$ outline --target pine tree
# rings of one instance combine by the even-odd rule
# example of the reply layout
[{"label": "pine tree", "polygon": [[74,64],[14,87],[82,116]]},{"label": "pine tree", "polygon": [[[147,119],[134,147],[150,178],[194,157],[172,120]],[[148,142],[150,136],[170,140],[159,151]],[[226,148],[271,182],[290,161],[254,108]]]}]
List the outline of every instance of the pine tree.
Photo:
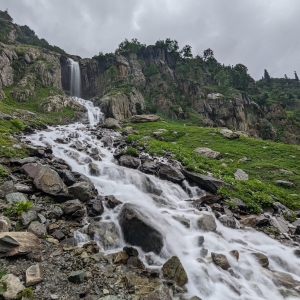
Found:
[{"label": "pine tree", "polygon": [[264,73],[264,78],[268,80],[270,80],[270,76],[267,70],[265,68]]},{"label": "pine tree", "polygon": [[287,75],[285,73],[284,78],[287,79],[288,79]]},{"label": "pine tree", "polygon": [[295,70],[294,73],[296,82],[297,81],[299,81],[299,78]]}]

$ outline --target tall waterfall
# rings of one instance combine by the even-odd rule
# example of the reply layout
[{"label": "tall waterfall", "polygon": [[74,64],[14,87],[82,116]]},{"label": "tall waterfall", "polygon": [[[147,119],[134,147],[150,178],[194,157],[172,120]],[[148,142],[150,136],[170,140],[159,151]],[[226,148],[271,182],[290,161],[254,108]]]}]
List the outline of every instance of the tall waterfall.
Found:
[{"label": "tall waterfall", "polygon": [[70,58],[68,58],[69,63],[70,67],[71,78],[70,79],[70,96],[79,97],[80,99],[81,95],[81,75],[80,70],[79,63]]}]

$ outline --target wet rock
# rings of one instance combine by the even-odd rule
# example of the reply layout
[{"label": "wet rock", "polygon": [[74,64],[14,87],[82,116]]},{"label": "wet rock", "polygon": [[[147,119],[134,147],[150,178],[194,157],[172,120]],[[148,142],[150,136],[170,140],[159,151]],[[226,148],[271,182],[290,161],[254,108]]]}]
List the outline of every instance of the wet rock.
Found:
[{"label": "wet rock", "polygon": [[236,250],[232,250],[228,253],[231,255],[237,259],[235,260],[239,260],[239,252]]},{"label": "wet rock", "polygon": [[73,219],[82,218],[85,214],[85,206],[77,199],[73,200],[70,200],[65,202],[63,206],[63,210],[66,215],[70,218]]},{"label": "wet rock", "polygon": [[203,214],[198,220],[197,222],[198,228],[204,231],[216,231],[217,226],[216,223],[215,218],[210,214]]},{"label": "wet rock", "polygon": [[75,238],[71,237],[72,238],[67,238],[59,242],[61,243],[58,243],[62,246],[67,246],[67,247],[71,246],[72,247],[76,246],[76,242]]},{"label": "wet rock", "polygon": [[168,279],[173,280],[180,286],[182,286],[188,282],[188,278],[186,272],[183,267],[178,257],[177,256],[173,256],[163,265],[162,270],[164,278]]},{"label": "wet rock", "polygon": [[84,282],[84,270],[77,270],[79,271],[74,271],[69,274],[68,279],[70,282],[74,283],[79,284]]},{"label": "wet rock", "polygon": [[218,158],[221,156],[221,153],[217,151],[215,151],[209,148],[203,147],[199,147],[201,148],[196,148],[194,151],[195,153],[200,154],[204,157],[207,158],[217,159]]},{"label": "wet rock", "polygon": [[294,184],[291,182],[283,180],[277,180],[274,182],[278,185],[285,187],[292,187]]},{"label": "wet rock", "polygon": [[32,221],[34,222],[31,222],[27,230],[32,233],[39,237],[41,237],[45,235],[46,233],[47,235],[47,230],[45,225],[37,221]]},{"label": "wet rock", "polygon": [[81,247],[83,248],[87,251],[85,252],[92,254],[99,253],[100,248],[96,242],[95,241],[91,241],[86,243]]},{"label": "wet rock", "polygon": [[276,216],[276,217],[270,219],[270,224],[278,230],[279,232],[284,234],[289,232],[289,224],[285,219],[280,216]]},{"label": "wet rock", "polygon": [[6,257],[22,255],[28,255],[28,257],[36,258],[40,257],[41,246],[38,238],[33,234],[29,232],[2,232],[0,235],[0,257]]},{"label": "wet rock", "polygon": [[237,229],[235,228],[240,228],[239,223],[233,216],[223,215],[217,219],[226,227],[232,228]]},{"label": "wet rock", "polygon": [[94,191],[93,186],[90,185],[89,182],[84,182],[78,182],[68,188],[70,195],[71,193],[74,197],[75,198],[80,200],[81,201],[86,202],[94,197]]},{"label": "wet rock", "polygon": [[202,246],[204,242],[204,236],[199,236],[198,239],[198,246]]},{"label": "wet rock", "polygon": [[265,268],[268,267],[269,263],[268,257],[261,253],[257,252],[258,253],[251,253],[251,255],[255,257],[255,258],[259,263],[261,266]]},{"label": "wet rock", "polygon": [[181,224],[187,228],[190,228],[190,220],[181,216],[173,216],[174,219],[181,223]]},{"label": "wet rock", "polygon": [[31,210],[27,212],[22,212],[21,217],[22,224],[25,226],[27,226],[33,221],[37,219],[37,213],[33,210]]},{"label": "wet rock", "polygon": [[118,253],[115,259],[114,258],[114,263],[117,264],[126,264],[129,258],[129,256],[125,251],[122,251],[118,252]]},{"label": "wet rock", "polygon": [[76,183],[75,177],[74,176],[71,171],[66,169],[66,170],[59,171],[61,172],[59,173],[64,182],[68,187]]},{"label": "wet rock", "polygon": [[144,162],[140,167],[139,170],[144,173],[149,174],[156,174],[158,167],[157,163],[153,161],[148,161]]},{"label": "wet rock", "polygon": [[140,212],[137,206],[130,204],[124,204],[124,205],[119,215],[118,219],[124,238],[125,242],[129,244],[141,247],[145,252],[149,252],[153,251],[154,253],[159,254],[163,246],[163,237],[162,235],[142,212]]},{"label": "wet rock", "polygon": [[94,217],[99,216],[104,212],[104,209],[103,205],[102,200],[97,198],[98,199],[93,199],[89,201],[88,200],[87,206],[88,216]]},{"label": "wet rock", "polygon": [[98,176],[100,175],[100,171],[97,164],[93,163],[89,163],[89,171],[90,175],[94,176]]},{"label": "wet rock", "polygon": [[237,170],[234,174],[235,179],[238,180],[248,180],[248,176],[249,177],[247,173],[240,169],[237,169]]},{"label": "wet rock", "polygon": [[202,258],[206,257],[208,253],[208,249],[202,248],[200,251],[200,255]]},{"label": "wet rock", "polygon": [[141,160],[138,158],[132,156],[126,155],[122,155],[119,159],[119,164],[122,166],[129,168],[137,169],[140,165],[141,164]]},{"label": "wet rock", "polygon": [[24,290],[25,288],[25,286],[21,283],[19,278],[12,274],[7,274],[0,280],[0,284],[1,282],[5,282],[6,284],[6,291],[2,294],[4,298],[5,299],[9,300],[12,299],[12,300],[17,298],[18,294]]},{"label": "wet rock", "polygon": [[206,190],[215,194],[221,186],[225,185],[231,187],[231,188],[233,187],[223,181],[209,176],[203,175],[199,173],[194,172],[190,172],[185,170],[183,172],[185,176],[195,182],[202,188],[205,190]]},{"label": "wet rock", "polygon": [[139,299],[142,300],[172,300],[172,297],[171,297],[169,292],[167,288],[163,288],[163,289],[156,291],[154,291],[145,296],[143,296]]},{"label": "wet rock", "polygon": [[46,193],[55,196],[68,196],[68,191],[66,186],[60,177],[57,172],[47,166],[42,165],[38,163],[32,164],[27,164],[22,167],[24,171],[29,177],[33,179],[33,182],[37,189],[41,190]]},{"label": "wet rock", "polygon": [[108,195],[110,196],[105,196],[106,204],[105,202],[106,207],[113,209],[117,206],[123,203],[120,201],[112,195]]},{"label": "wet rock", "polygon": [[138,250],[133,247],[129,247],[125,246],[123,249],[123,251],[124,251],[130,256],[138,257],[139,253],[138,254]]},{"label": "wet rock", "polygon": [[218,202],[223,198],[221,195],[206,195],[200,198],[201,202],[202,205],[206,204],[210,205]]},{"label": "wet rock", "polygon": [[100,141],[102,142],[104,147],[112,147],[113,145],[113,141],[114,143],[113,137],[109,136],[105,136],[103,137],[102,137]]},{"label": "wet rock", "polygon": [[38,264],[37,264],[29,267],[26,271],[26,286],[32,286],[37,284],[43,281],[44,278],[43,275],[42,267]]},{"label": "wet rock", "polygon": [[230,266],[226,256],[224,254],[220,254],[212,252],[211,254],[213,262],[217,265],[221,267],[222,269],[227,270],[231,267]]},{"label": "wet rock", "polygon": [[174,183],[176,183],[180,184],[185,178],[185,176],[176,168],[171,165],[170,165],[164,164],[166,165],[162,165],[159,167],[158,174],[160,178],[168,180]]},{"label": "wet rock", "polygon": [[197,296],[192,296],[194,297],[189,298],[189,300],[203,300]]},{"label": "wet rock", "polygon": [[275,285],[280,285],[285,287],[289,289],[295,289],[299,292],[298,288],[300,285],[300,281],[294,279],[290,274],[282,272],[276,272],[272,271],[267,273],[270,274],[270,275]]},{"label": "wet rock", "polygon": [[239,138],[239,134],[235,133],[228,129],[223,129],[220,131],[220,135],[221,134],[225,137],[229,139],[235,139]]},{"label": "wet rock", "polygon": [[6,195],[5,197],[7,202],[11,205],[16,204],[14,203],[24,202],[28,202],[28,199],[26,195],[18,192],[14,193],[11,193]]},{"label": "wet rock", "polygon": [[135,115],[130,118],[130,122],[134,123],[138,123],[153,122],[161,121],[161,118],[159,116],[151,114],[143,114],[141,115]]},{"label": "wet rock", "polygon": [[11,228],[11,224],[10,220],[6,217],[4,216],[0,216],[0,232],[6,232],[10,230]]},{"label": "wet rock", "polygon": [[3,183],[0,187],[0,198],[4,198],[7,194],[9,194],[17,192],[17,190],[14,185],[13,181],[7,181]]},{"label": "wet rock", "polygon": [[129,266],[135,268],[143,269],[144,271],[145,267],[142,261],[138,258],[134,256],[130,256],[127,262],[127,266]]}]

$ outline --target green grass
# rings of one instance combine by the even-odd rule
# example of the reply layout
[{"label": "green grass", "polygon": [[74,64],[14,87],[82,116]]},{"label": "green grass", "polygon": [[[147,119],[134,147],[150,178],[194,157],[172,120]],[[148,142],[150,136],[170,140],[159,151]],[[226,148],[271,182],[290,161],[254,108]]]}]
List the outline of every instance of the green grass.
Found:
[{"label": "green grass", "polygon": [[[300,146],[290,145],[251,138],[244,137],[234,140],[229,140],[221,135],[218,128],[208,128],[193,126],[185,126],[181,124],[161,122],[128,125],[139,131],[139,135],[129,135],[126,141],[134,141],[146,135],[151,136],[154,131],[161,128],[166,129],[166,131],[148,141],[149,148],[146,151],[152,154],[162,155],[167,152],[175,154],[175,159],[179,160],[186,169],[205,174],[209,171],[214,176],[234,185],[237,190],[235,191],[225,187],[221,188],[219,192],[227,198],[237,197],[243,200],[247,205],[250,212],[259,212],[263,206],[268,206],[274,202],[272,195],[278,198],[280,202],[294,210],[300,209],[300,165],[296,163],[299,159],[300,153]],[[205,158],[198,154],[194,153],[194,149],[199,147],[207,147],[219,152],[222,154],[222,158],[218,160]],[[234,179],[234,172],[240,168],[250,175],[248,181],[238,181]],[[294,185],[290,188],[281,187],[276,185],[274,181],[279,179],[291,181]],[[285,169],[293,172],[295,174],[281,174],[278,169]],[[251,161],[239,161],[244,157],[251,158]]]}]

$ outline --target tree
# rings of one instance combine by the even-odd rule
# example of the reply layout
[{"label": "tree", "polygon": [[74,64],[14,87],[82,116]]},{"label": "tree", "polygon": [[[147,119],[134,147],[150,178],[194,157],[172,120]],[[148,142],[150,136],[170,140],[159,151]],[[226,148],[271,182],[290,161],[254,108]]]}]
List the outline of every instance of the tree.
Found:
[{"label": "tree", "polygon": [[185,45],[181,51],[182,56],[185,58],[191,58],[193,57],[191,49],[193,48],[189,45]]},{"label": "tree", "polygon": [[212,49],[208,48],[209,49],[204,50],[203,54],[204,60],[205,61],[209,60],[213,58],[214,58],[214,53]]},{"label": "tree", "polygon": [[141,44],[136,38],[134,38],[130,41],[129,41],[126,39],[122,42],[119,44],[118,49],[116,49],[115,53],[117,54],[133,52],[137,52],[146,48],[146,46],[145,44]]},{"label": "tree", "polygon": [[288,79],[287,75],[285,74],[284,73],[284,78],[287,79]]},{"label": "tree", "polygon": [[270,80],[271,77],[270,76],[267,70],[265,68],[264,71],[264,79]]},{"label": "tree", "polygon": [[297,81],[299,81],[299,78],[295,70],[294,73],[296,82]]}]

